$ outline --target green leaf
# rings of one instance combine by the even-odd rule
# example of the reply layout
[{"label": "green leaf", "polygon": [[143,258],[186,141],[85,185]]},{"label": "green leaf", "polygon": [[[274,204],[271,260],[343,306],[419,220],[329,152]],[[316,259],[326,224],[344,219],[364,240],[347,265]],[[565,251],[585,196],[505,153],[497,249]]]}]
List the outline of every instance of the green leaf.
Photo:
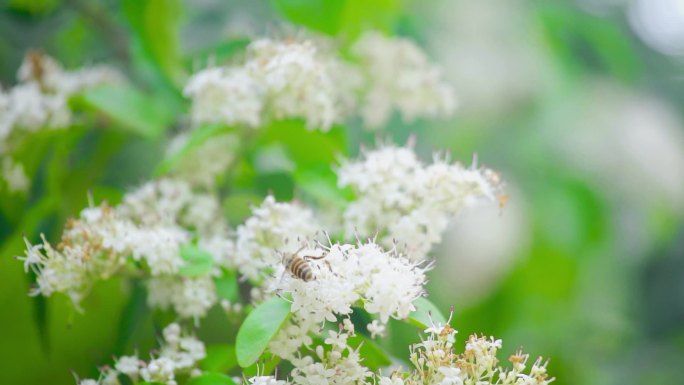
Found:
[{"label": "green leaf", "polygon": [[269,127],[265,127],[262,131],[257,144],[262,146],[277,143],[284,146],[290,159],[295,162],[297,168],[305,168],[315,165],[329,165],[334,163],[340,155],[346,155],[347,142],[344,128],[336,126],[326,133],[308,130],[304,122],[299,120],[274,121]]},{"label": "green leaf", "polygon": [[238,365],[234,345],[222,344],[218,344],[216,345],[209,345],[206,349],[206,357],[199,363],[202,370],[210,372],[226,372]]},{"label": "green leaf", "polygon": [[276,296],[258,305],[247,317],[238,332],[236,339],[236,353],[238,362],[241,367],[247,367],[253,364],[265,350],[270,342],[281,328],[290,315],[290,304],[282,298]]},{"label": "green leaf", "polygon": [[198,147],[214,136],[224,134],[233,131],[233,128],[219,124],[206,124],[208,125],[203,125],[193,130],[184,145],[180,150],[163,160],[155,172],[155,176],[160,176],[169,172],[185,157]]},{"label": "green leaf", "polygon": [[241,52],[243,52],[250,42],[250,39],[243,37],[232,39],[220,43],[215,46],[195,52],[189,55],[184,59],[186,68],[192,71],[196,70],[198,68],[205,68],[212,65],[221,64],[226,62],[231,58]]},{"label": "green leaf", "polygon": [[444,324],[446,323],[446,319],[438,308],[434,304],[422,296],[413,302],[417,310],[410,314],[406,321],[411,324],[421,328],[427,328],[432,326],[432,322]]},{"label": "green leaf", "polygon": [[185,263],[179,270],[180,275],[188,277],[195,277],[205,275],[209,273],[213,266],[213,258],[211,254],[206,251],[201,249],[195,245],[189,244],[182,246],[180,251],[181,256]]},{"label": "green leaf", "polygon": [[221,373],[209,372],[192,378],[185,384],[190,385],[235,385],[235,382],[228,376]]},{"label": "green leaf", "polygon": [[341,17],[347,1],[343,0],[273,0],[271,5],[284,16],[291,21],[317,31],[332,35],[337,34],[341,28]]},{"label": "green leaf", "polygon": [[154,99],[131,86],[119,84],[121,85],[105,85],[89,89],[74,98],[74,102],[101,112],[125,128],[145,137],[154,139],[162,135],[175,119],[175,113],[156,103]]},{"label": "green leaf", "polygon": [[344,208],[347,204],[347,202],[353,199],[353,192],[348,188],[343,189],[337,186],[337,176],[330,165],[321,166],[315,167],[310,167],[306,169],[298,170],[294,175],[297,189],[301,191],[323,205],[327,205],[338,208]]},{"label": "green leaf", "polygon": [[392,361],[388,355],[372,340],[362,335],[358,334],[348,338],[348,342],[349,346],[355,349],[361,346],[360,350],[360,354],[363,359],[363,365],[376,372],[379,369],[390,365]]},{"label": "green leaf", "polygon": [[248,367],[243,368],[242,373],[245,377],[249,378],[255,376],[266,376],[270,375],[275,372],[278,367],[279,363],[281,362],[281,358],[267,352],[262,355],[262,356],[259,362],[255,363]]},{"label": "green leaf", "polygon": [[139,328],[141,323],[148,311],[147,302],[147,296],[145,288],[143,284],[137,280],[134,280],[131,294],[129,299],[125,306],[122,310],[118,328],[118,332],[115,343],[114,352],[117,355],[122,355],[125,353],[128,343],[133,335],[134,331]]},{"label": "green leaf", "polygon": [[232,303],[235,303],[239,298],[239,289],[237,279],[237,273],[233,270],[224,270],[221,277],[214,278],[216,289],[217,294],[220,299],[224,299],[228,300]]},{"label": "green leaf", "polygon": [[233,193],[226,198],[223,202],[224,217],[226,218],[231,225],[236,226],[240,224],[251,215],[253,206],[258,206],[263,201],[263,197],[252,193],[242,192],[244,193]]},{"label": "green leaf", "polygon": [[179,25],[182,8],[180,0],[123,0],[123,7],[124,13],[134,33],[134,39],[154,64],[162,72],[169,82],[179,87],[182,83],[184,75],[180,54]]}]

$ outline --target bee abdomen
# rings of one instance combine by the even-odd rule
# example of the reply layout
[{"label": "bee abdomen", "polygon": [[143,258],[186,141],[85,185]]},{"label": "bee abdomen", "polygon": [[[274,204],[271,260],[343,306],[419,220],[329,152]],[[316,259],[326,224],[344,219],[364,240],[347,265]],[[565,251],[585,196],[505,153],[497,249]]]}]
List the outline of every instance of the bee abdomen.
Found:
[{"label": "bee abdomen", "polygon": [[314,278],[313,272],[311,267],[307,261],[302,258],[296,258],[291,262],[290,269],[291,273],[296,277],[306,282],[313,280]]}]

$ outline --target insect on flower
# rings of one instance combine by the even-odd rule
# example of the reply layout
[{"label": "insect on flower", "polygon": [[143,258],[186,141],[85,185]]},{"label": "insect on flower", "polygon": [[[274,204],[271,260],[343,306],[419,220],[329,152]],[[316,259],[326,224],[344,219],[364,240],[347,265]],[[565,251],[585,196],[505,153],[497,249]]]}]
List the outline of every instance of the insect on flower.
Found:
[{"label": "insect on flower", "polygon": [[[299,253],[304,249],[304,245],[300,249],[283,259],[283,263],[285,267],[285,272],[289,272],[294,277],[307,282],[311,281],[315,279],[314,272],[310,263],[311,260],[317,260],[324,259],[326,255],[318,256],[300,256]],[[328,266],[330,268],[329,263]]]}]

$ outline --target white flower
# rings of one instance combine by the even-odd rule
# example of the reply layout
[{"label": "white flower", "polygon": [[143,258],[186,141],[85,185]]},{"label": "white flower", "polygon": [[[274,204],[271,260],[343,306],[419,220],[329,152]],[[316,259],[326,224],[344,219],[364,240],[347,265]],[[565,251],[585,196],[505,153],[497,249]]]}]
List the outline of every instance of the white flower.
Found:
[{"label": "white flower", "polygon": [[338,184],[342,187],[350,186],[357,194],[357,198],[349,204],[344,213],[346,233],[349,238],[355,235],[373,236],[377,234],[383,246],[391,247],[397,242],[399,247],[405,250],[413,260],[424,260],[434,244],[441,241],[442,234],[451,219],[464,208],[482,202],[495,202],[500,195],[500,181],[498,175],[487,169],[466,168],[458,163],[449,163],[447,159],[436,157],[434,162],[428,165],[422,164],[410,147],[383,146],[375,150],[365,152],[359,161],[344,161],[338,171]]},{"label": "white flower", "polygon": [[190,79],[184,90],[185,96],[192,99],[192,118],[195,125],[206,123],[223,123],[227,125],[244,125],[255,128],[261,124],[263,110],[265,102],[264,98],[266,90],[252,75],[248,69],[238,67],[236,68],[209,68],[199,72]]},{"label": "white flower", "polygon": [[191,78],[184,91],[185,95],[192,99],[192,115],[195,125],[203,123],[223,123],[227,125],[244,125],[250,127],[259,127],[270,119],[304,118],[309,129],[318,129],[325,131],[342,118],[349,104],[349,96],[346,92],[347,88],[339,86],[336,80],[342,66],[331,54],[322,51],[311,41],[294,42],[259,39],[252,42],[247,48],[245,61],[241,65],[223,68],[210,68],[199,72]]},{"label": "white flower", "polygon": [[35,132],[42,129],[54,129],[65,128],[71,123],[72,115],[67,102],[70,97],[79,91],[99,85],[123,82],[123,77],[115,70],[105,66],[85,68],[74,71],[66,71],[53,59],[46,55],[34,51],[27,54],[18,72],[19,83],[6,94],[0,93],[0,149],[4,149],[9,146],[8,142],[13,133],[26,132]]},{"label": "white flower", "polygon": [[295,252],[298,247],[298,240],[302,240],[312,237],[319,228],[311,210],[296,203],[278,203],[272,196],[268,196],[259,207],[253,208],[252,216],[246,220],[244,224],[239,226],[237,230],[235,265],[242,275],[256,282],[260,281],[272,274],[274,266],[282,265],[282,257],[275,250],[279,251],[285,255]]},{"label": "white flower", "polygon": [[379,320],[373,320],[371,323],[367,324],[367,331],[371,333],[371,337],[374,338],[377,336],[383,336],[385,332],[385,325],[377,321]]},{"label": "white flower", "polygon": [[289,383],[286,381],[280,380],[276,380],[276,378],[272,376],[255,376],[248,379],[250,385],[286,385]]},{"label": "white flower", "polygon": [[399,111],[404,121],[410,122],[420,117],[448,117],[456,107],[454,92],[450,86],[444,82],[440,70],[430,63],[419,47],[409,40],[401,38],[391,38],[376,32],[367,32],[352,46],[352,52],[361,62],[360,66],[365,75],[368,86],[363,100],[361,113],[366,127],[377,128],[386,125],[394,108]]},{"label": "white flower", "polygon": [[[186,181],[193,185],[203,187],[213,187],[216,183],[217,178],[227,170],[234,160],[234,156],[238,145],[238,139],[236,135],[230,134],[215,136],[193,149],[188,154],[184,154],[183,157],[175,166],[172,173],[176,178]],[[167,150],[167,156],[170,157],[176,156],[185,146],[189,138],[189,133],[183,133],[173,138]]]},{"label": "white flower", "polygon": [[136,356],[123,356],[118,358],[115,365],[115,369],[120,372],[134,379],[138,376],[140,368],[140,359]]},{"label": "white flower", "polygon": [[[414,308],[412,302],[422,295],[425,278],[424,270],[406,258],[392,251],[386,252],[373,243],[355,245],[340,245],[308,247],[300,251],[299,255],[318,258],[306,260],[315,278],[307,282],[294,276],[287,271],[273,278],[272,285],[276,291],[289,294],[292,299],[291,310],[293,314],[290,321],[270,344],[270,352],[292,360],[292,355],[301,346],[310,343],[309,333],[316,332],[325,321],[334,322],[341,316],[352,314],[352,306],[363,306],[365,310],[372,314],[379,314],[380,320],[371,327],[380,332],[390,317],[405,318]],[[325,342],[341,348],[346,342],[346,333],[331,332]]]},{"label": "white flower", "polygon": [[160,382],[169,385],[175,384],[174,362],[170,359],[166,357],[160,357],[151,361],[150,361],[148,365],[140,370],[140,373],[143,379],[148,382]]},{"label": "white flower", "polygon": [[79,385],[99,385],[99,383],[97,380],[91,379],[83,379],[79,381]]},{"label": "white flower", "polygon": [[149,305],[154,308],[166,309],[171,308],[182,318],[195,318],[196,320],[206,315],[209,309],[217,302],[216,289],[211,277],[204,276],[192,278],[188,278],[171,276],[152,277],[148,282],[148,297],[147,301]]}]

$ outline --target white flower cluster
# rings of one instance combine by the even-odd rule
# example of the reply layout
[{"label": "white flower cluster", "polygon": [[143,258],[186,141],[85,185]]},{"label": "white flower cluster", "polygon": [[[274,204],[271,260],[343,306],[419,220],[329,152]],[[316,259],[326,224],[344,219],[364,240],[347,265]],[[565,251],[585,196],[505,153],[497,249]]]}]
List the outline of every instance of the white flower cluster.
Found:
[{"label": "white flower cluster", "polygon": [[502,341],[498,339],[473,336],[468,339],[463,353],[455,354],[453,347],[456,331],[447,324],[432,327],[426,330],[428,338],[410,347],[410,361],[416,368],[411,372],[394,371],[389,377],[380,376],[377,382],[381,385],[417,385],[428,384],[451,385],[467,385],[471,384],[486,385],[547,385],[555,379],[547,377],[546,363],[542,363],[541,358],[535,361],[530,369],[526,372],[528,355],[518,352],[509,358],[513,368],[509,369],[498,366],[497,352],[502,347]]},{"label": "white flower cluster", "polygon": [[363,35],[351,48],[352,61],[341,60],[330,47],[334,45],[323,39],[302,41],[259,39],[248,45],[245,62],[238,66],[214,67],[198,72],[189,81],[183,93],[192,100],[192,119],[195,124],[210,123],[223,123],[229,125],[243,125],[255,128],[272,119],[301,118],[305,120],[308,128],[326,131],[334,124],[353,114],[357,108],[367,128],[376,128],[386,125],[393,111],[398,110],[405,121],[409,122],[421,117],[442,117],[451,115],[456,105],[453,89],[442,80],[441,74],[417,45],[407,39],[386,37],[376,32],[370,32]]},{"label": "white flower cluster", "polygon": [[[192,185],[207,188],[211,188],[215,186],[218,177],[225,172],[234,160],[234,156],[238,146],[239,141],[237,136],[233,134],[223,134],[211,138],[195,148],[191,149],[189,153],[183,155],[181,161],[176,164],[171,174],[174,177],[186,181]],[[190,133],[182,133],[173,138],[167,149],[167,157],[172,157],[182,152],[190,137]]]},{"label": "white flower cluster", "polygon": [[[123,203],[115,208],[104,205],[87,208],[81,212],[80,219],[68,222],[61,241],[55,249],[44,238],[42,244],[32,245],[27,242],[27,251],[24,259],[26,269],[31,268],[37,273],[37,288],[31,293],[48,296],[55,292],[62,292],[68,294],[76,306],[94,283],[128,269],[143,268],[143,273],[151,276],[148,285],[148,302],[151,306],[163,308],[171,307],[183,318],[201,318],[217,300],[212,276],[221,274],[220,269],[213,269],[205,275],[186,277],[178,274],[186,263],[180,253],[181,246],[189,243],[198,234],[207,238],[201,245],[206,245],[209,252],[214,251],[217,265],[221,265],[233,249],[224,224],[219,217],[218,204],[213,196],[194,192],[188,184],[176,180],[162,179],[145,185],[125,196]],[[126,263],[129,258],[139,264],[132,266]]]},{"label": "white flower cluster", "polygon": [[360,69],[368,86],[361,101],[361,115],[366,126],[370,128],[377,128],[385,125],[394,109],[398,110],[404,121],[410,122],[420,117],[434,118],[439,117],[447,117],[452,114],[456,106],[454,91],[444,80],[439,69],[430,63],[424,52],[413,42],[407,39],[388,37],[376,32],[367,32],[352,46],[352,53],[360,62]]},{"label": "white flower cluster", "polygon": [[105,369],[98,380],[92,379],[86,379],[79,381],[79,385],[120,385],[118,375],[125,375],[134,383],[141,381],[158,383],[168,385],[177,385],[176,376],[181,374],[193,376],[201,374],[198,364],[206,355],[204,344],[195,337],[182,335],[180,326],[173,322],[163,330],[164,341],[158,355],[147,362],[141,360],[136,356],[123,356],[117,359],[114,368]]},{"label": "white flower cluster", "polygon": [[480,201],[496,201],[500,196],[500,181],[497,174],[487,169],[467,168],[458,163],[449,163],[448,159],[436,157],[433,163],[426,165],[420,161],[411,147],[384,146],[372,151],[366,151],[361,159],[344,161],[337,171],[339,187],[350,186],[356,194],[356,199],[349,204],[344,214],[346,231],[348,238],[358,233],[362,235],[378,235],[382,244],[390,248],[395,241],[406,247],[407,254],[414,260],[424,260],[433,245],[441,241],[442,234],[451,219],[465,207]]},{"label": "white flower cluster", "polygon": [[312,42],[277,41],[268,39],[259,39],[248,45],[245,62],[238,66],[209,68],[196,74],[190,79],[184,91],[185,95],[192,99],[192,119],[195,124],[210,123],[223,123],[229,125],[243,125],[255,128],[261,126],[267,119],[303,118],[310,129],[319,129],[326,132],[341,117],[345,97],[339,93],[333,70],[338,66],[331,63],[330,56],[320,52],[319,48]]},{"label": "white flower cluster", "polygon": [[[356,245],[346,244],[342,245],[336,244],[329,247],[317,246],[304,248],[281,264],[271,285],[276,292],[290,294],[292,301],[292,316],[289,322],[270,344],[270,351],[282,357],[292,360],[294,354],[300,346],[311,344],[309,333],[319,332],[321,327],[326,321],[335,322],[339,316],[351,316],[353,306],[363,307],[368,313],[379,316],[380,325],[386,324],[391,316],[400,319],[406,318],[414,309],[413,301],[424,294],[425,270],[393,250],[386,251],[372,241]],[[286,265],[292,265],[291,258],[302,258],[314,278],[308,281],[294,275],[298,270],[291,268],[286,272]],[[370,326],[376,330],[380,327],[376,322]]]},{"label": "white flower cluster", "polygon": [[19,83],[6,93],[0,92],[0,149],[6,147],[12,133],[18,130],[33,132],[43,129],[63,128],[69,125],[71,121],[71,112],[67,103],[69,97],[82,90],[102,84],[122,82],[123,78],[118,71],[106,66],[87,67],[73,71],[66,71],[53,58],[38,52],[34,51],[28,53],[18,72]]},{"label": "white flower cluster", "polygon": [[294,368],[291,374],[293,384],[302,385],[316,385],[320,384],[341,385],[367,384],[372,372],[366,367],[362,365],[362,358],[358,350],[349,346],[348,339],[354,335],[354,325],[346,318],[339,332],[330,330],[324,342],[329,348],[329,350],[320,345],[314,350],[315,356],[300,356],[292,360]]},{"label": "white flower cluster", "polygon": [[236,229],[235,254],[233,264],[243,276],[258,284],[268,277],[272,276],[274,266],[282,265],[281,257],[277,255],[276,250],[286,254],[295,252],[299,244],[298,241],[313,237],[320,228],[314,215],[313,211],[297,203],[286,203],[276,202],[273,196],[268,196],[260,206],[253,208],[252,216]]}]

